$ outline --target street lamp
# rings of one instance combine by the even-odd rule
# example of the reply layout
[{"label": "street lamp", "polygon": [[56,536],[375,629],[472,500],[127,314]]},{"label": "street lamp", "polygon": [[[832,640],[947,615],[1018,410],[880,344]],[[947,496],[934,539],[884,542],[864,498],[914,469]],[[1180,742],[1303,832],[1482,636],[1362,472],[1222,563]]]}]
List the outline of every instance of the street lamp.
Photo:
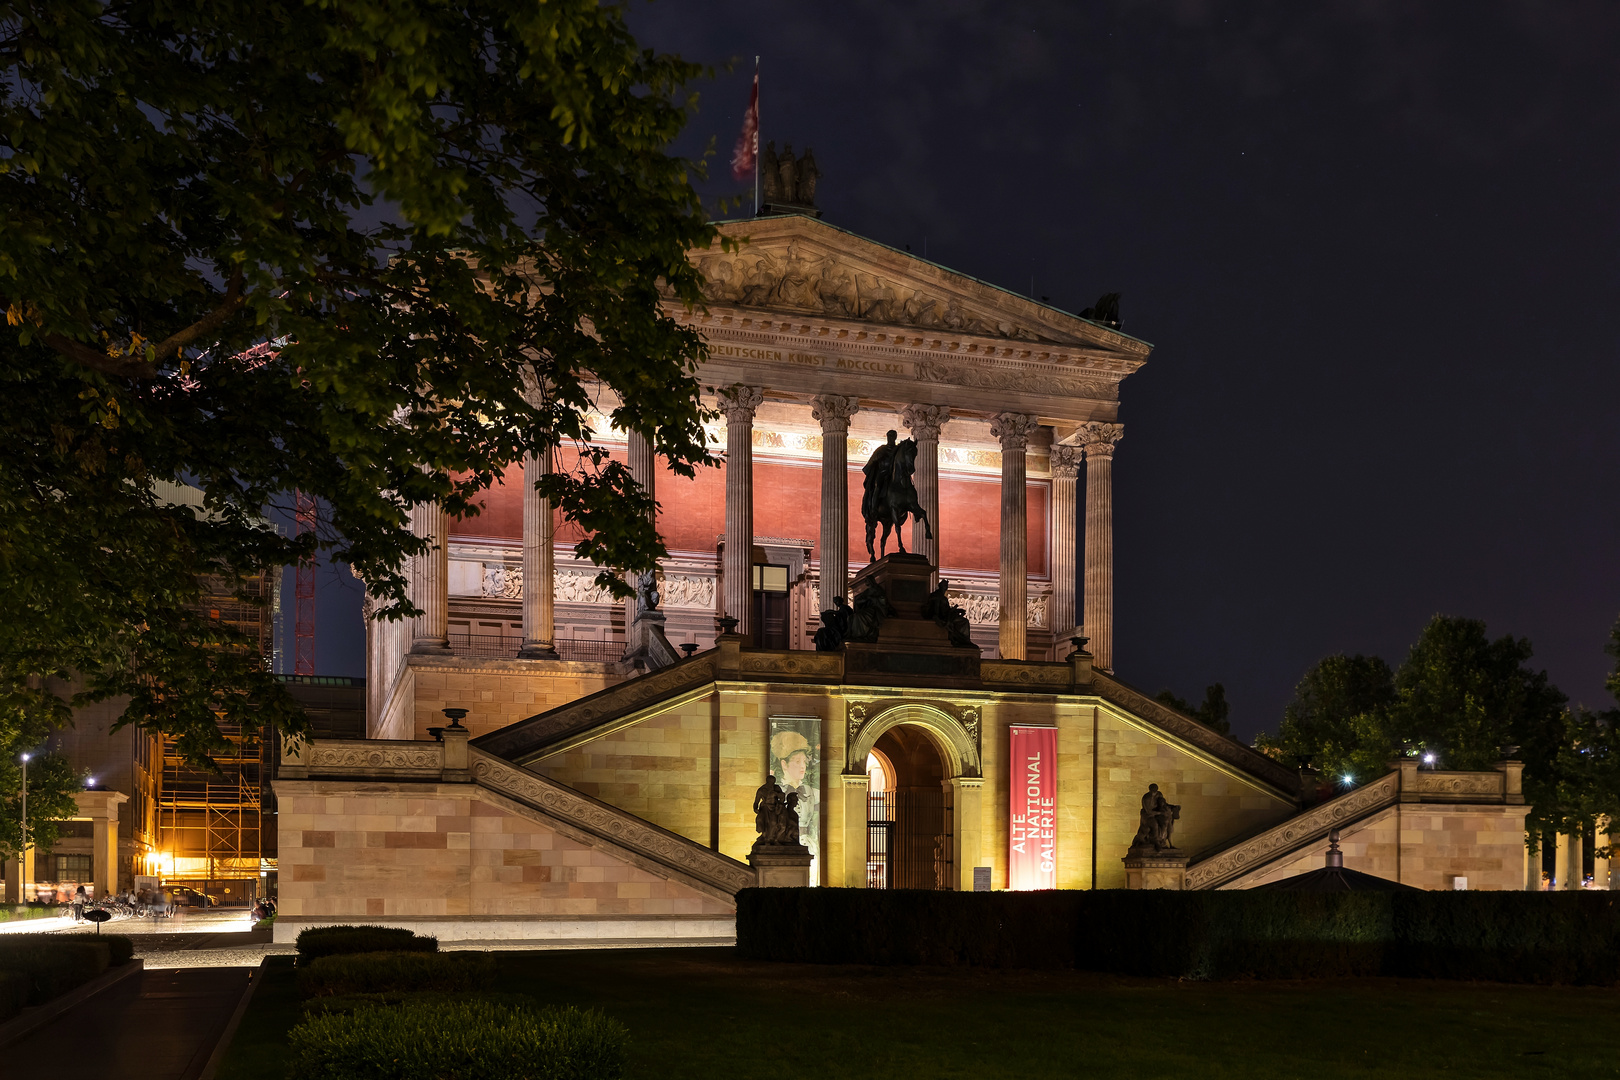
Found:
[{"label": "street lamp", "polygon": [[26,775],[27,763],[31,754],[21,753],[22,776],[21,805],[22,843],[19,858],[19,901],[25,903],[29,883],[26,879],[31,868],[28,856],[27,786]]}]

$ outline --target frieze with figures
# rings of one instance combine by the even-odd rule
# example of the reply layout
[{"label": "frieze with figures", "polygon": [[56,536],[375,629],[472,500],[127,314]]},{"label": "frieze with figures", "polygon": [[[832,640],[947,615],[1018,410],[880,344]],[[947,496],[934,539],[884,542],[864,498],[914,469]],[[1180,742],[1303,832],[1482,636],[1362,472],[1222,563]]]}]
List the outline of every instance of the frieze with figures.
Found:
[{"label": "frieze with figures", "polygon": [[[716,579],[712,576],[688,574],[659,574],[659,584],[663,607],[712,609],[715,603]],[[595,583],[595,574],[589,571],[559,570],[554,573],[554,597],[557,602],[609,605],[619,602]],[[522,599],[524,582],[522,566],[484,562],[481,583],[483,597],[501,599]]]}]

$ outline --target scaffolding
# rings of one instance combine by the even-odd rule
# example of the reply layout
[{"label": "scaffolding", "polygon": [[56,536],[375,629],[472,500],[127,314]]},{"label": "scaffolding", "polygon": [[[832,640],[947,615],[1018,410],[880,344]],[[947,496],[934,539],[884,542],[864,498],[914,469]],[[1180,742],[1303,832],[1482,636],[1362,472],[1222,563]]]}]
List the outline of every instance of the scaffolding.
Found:
[{"label": "scaffolding", "polygon": [[[249,899],[257,892],[261,873],[274,862],[274,830],[266,826],[272,760],[269,756],[272,738],[244,734],[238,725],[221,721],[219,727],[225,746],[212,755],[217,769],[189,764],[166,737],[162,743],[162,773],[157,802],[159,862],[166,881],[192,883],[230,903]],[[249,647],[269,669],[274,656],[274,598],[279,589],[279,574],[251,577],[239,587],[241,593],[267,601],[260,606],[238,597],[224,578],[203,577],[202,613],[249,638]]]}]

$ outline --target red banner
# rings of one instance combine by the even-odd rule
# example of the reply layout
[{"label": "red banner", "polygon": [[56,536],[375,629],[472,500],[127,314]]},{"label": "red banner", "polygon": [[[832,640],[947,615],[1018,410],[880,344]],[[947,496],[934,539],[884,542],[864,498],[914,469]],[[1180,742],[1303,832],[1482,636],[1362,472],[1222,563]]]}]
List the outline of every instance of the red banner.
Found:
[{"label": "red banner", "polygon": [[1057,789],[1056,766],[1056,727],[1009,727],[1010,752],[1009,757],[1010,820],[1009,837],[1009,888],[1013,890],[1052,889],[1056,887],[1055,860],[1056,851],[1055,800]]}]

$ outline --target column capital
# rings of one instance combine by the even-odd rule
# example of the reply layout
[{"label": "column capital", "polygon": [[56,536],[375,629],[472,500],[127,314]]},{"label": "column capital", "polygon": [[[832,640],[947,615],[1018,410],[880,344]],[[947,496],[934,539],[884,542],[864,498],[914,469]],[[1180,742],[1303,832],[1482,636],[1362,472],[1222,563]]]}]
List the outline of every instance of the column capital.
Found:
[{"label": "column capital", "polygon": [[1123,425],[1093,421],[1082,425],[1078,434],[1088,458],[1093,457],[1112,458],[1115,446],[1123,437]]},{"label": "column capital", "polygon": [[916,439],[938,440],[943,426],[950,418],[950,408],[946,406],[926,404],[911,404],[906,406],[902,412],[902,421]]},{"label": "column capital", "polygon": [[737,384],[721,390],[718,395],[720,409],[731,423],[751,423],[757,410],[763,399],[763,390],[758,387]]},{"label": "column capital", "polygon": [[824,434],[847,433],[850,419],[859,409],[859,397],[838,395],[816,395],[811,400],[812,417],[820,423]]},{"label": "column capital", "polygon": [[1051,447],[1050,467],[1053,477],[1072,479],[1077,477],[1081,461],[1082,449],[1076,446],[1058,444]]},{"label": "column capital", "polygon": [[991,421],[991,433],[1000,440],[1003,450],[1021,450],[1027,448],[1030,436],[1039,428],[1038,418],[1030,415],[1006,412],[998,414]]}]

